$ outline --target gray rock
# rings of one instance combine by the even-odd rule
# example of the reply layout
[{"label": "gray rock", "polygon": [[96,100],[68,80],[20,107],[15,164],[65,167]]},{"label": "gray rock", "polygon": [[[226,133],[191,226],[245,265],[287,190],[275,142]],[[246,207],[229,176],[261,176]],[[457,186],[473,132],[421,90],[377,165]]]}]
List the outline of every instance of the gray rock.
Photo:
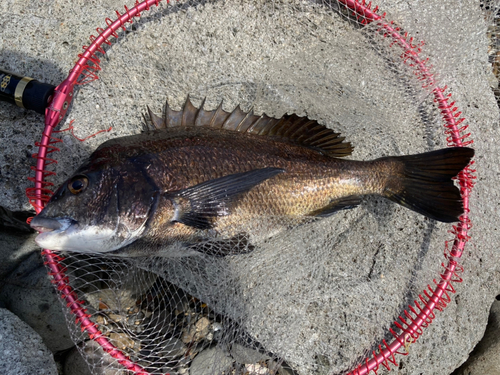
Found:
[{"label": "gray rock", "polygon": [[13,212],[5,208],[0,206],[0,281],[11,272],[27,257],[33,252],[40,250],[34,241],[35,235],[33,230],[27,225],[26,220],[29,216],[33,216],[33,213],[25,212]]},{"label": "gray rock", "polygon": [[114,311],[126,311],[134,306],[135,306],[137,298],[146,292],[152,286],[156,279],[157,275],[138,268],[136,269],[132,269],[125,275],[118,276],[120,279],[120,285],[115,287],[114,289],[107,289],[103,287],[99,290],[92,293],[85,294],[85,298],[94,309],[99,310],[99,306],[100,302],[104,302],[109,310]]},{"label": "gray rock", "polygon": [[65,360],[63,371],[64,371],[64,375],[127,375],[131,373],[126,370],[105,352],[102,349],[95,341],[87,341],[79,344],[80,348],[84,352],[85,359],[81,354],[80,350],[76,347],[71,350]]},{"label": "gray rock", "polygon": [[254,364],[260,361],[269,359],[269,356],[259,352],[258,351],[244,346],[239,344],[233,344],[230,351],[231,357],[237,362],[241,364]]},{"label": "gray rock", "polygon": [[[267,2],[256,1],[208,2],[204,5],[162,9],[150,12],[101,59],[100,80],[81,87],[62,129],[75,119],[75,133],[81,138],[113,125],[113,130],[81,143],[65,132],[57,135],[62,138],[61,152],[51,154],[60,164],[49,166],[59,174],[51,180],[58,186],[105,139],[139,132],[140,114],[148,103],[159,113],[165,96],[177,110],[189,93],[196,105],[207,95],[206,107],[212,109],[224,98],[226,111],[241,103],[245,110],[254,104],[256,112],[279,116],[286,112],[307,115],[341,132],[355,147],[354,159],[369,159],[385,155],[410,153],[442,147],[446,144],[438,108],[432,106],[430,94],[413,81],[412,67],[402,64],[398,47],[367,36],[377,27],[356,27],[332,11],[303,1]],[[437,224],[388,203],[367,199],[358,209],[342,213],[270,242],[266,248],[238,259],[213,261],[212,282],[206,282],[205,268],[196,269],[182,286],[196,296],[208,296],[211,307],[237,321],[246,316],[245,329],[271,352],[283,354],[288,363],[305,375],[327,368],[334,372],[344,372],[382,342],[395,318],[442,272],[444,240],[450,240],[449,225]],[[477,2],[427,1],[381,1],[382,11],[418,40],[424,40],[423,55],[429,56],[440,86],[448,85],[475,141],[477,182],[471,198],[472,238],[461,261],[465,268],[463,284],[454,283],[457,293],[410,350],[409,357],[398,357],[401,375],[425,373],[447,375],[457,368],[480,339],[493,297],[498,293],[498,214],[500,165],[498,107],[491,91],[491,67],[488,63],[486,25]],[[88,36],[118,9],[123,10],[122,1],[97,2],[90,7],[81,7],[68,0],[50,4],[10,0],[0,2],[0,21],[3,39],[9,41],[2,54],[3,67],[55,84],[62,82]],[[33,162],[28,156],[40,136],[43,117],[0,102],[0,144],[6,148],[0,156],[0,205],[15,210],[29,209],[23,190],[30,185],[25,179]],[[165,273],[172,279],[186,279],[186,264],[165,266]],[[218,302],[217,296],[231,296]]]},{"label": "gray rock", "polygon": [[27,234],[34,232],[27,223],[26,221],[29,217],[34,215],[34,211],[32,212],[14,212],[9,210],[4,207],[0,206],[0,231],[10,231],[19,232]]},{"label": "gray rock", "polygon": [[57,368],[51,352],[47,348],[42,341],[41,337],[25,323],[6,309],[0,307],[0,366],[3,374],[14,375],[58,375]]},{"label": "gray rock", "polygon": [[218,347],[214,347],[202,351],[195,357],[191,363],[189,370],[189,375],[210,375],[215,373],[220,374],[226,372],[232,367],[233,361],[223,350]]},{"label": "gray rock", "polygon": [[94,309],[99,310],[99,304],[103,301],[109,308],[109,310],[124,311],[134,306],[136,301],[134,297],[134,292],[129,289],[118,290],[120,291],[109,289],[102,289],[97,292],[84,296],[89,303]]},{"label": "gray rock", "polygon": [[32,254],[19,265],[4,281],[4,286],[0,292],[0,300],[5,307],[15,314],[35,330],[42,338],[45,344],[51,351],[55,352],[70,348],[75,344],[72,341],[66,324],[66,320],[62,310],[62,306],[58,296],[49,280],[46,269],[42,262],[40,254],[41,253],[37,252]]},{"label": "gray rock", "polygon": [[500,374],[500,300],[495,300],[491,308],[487,327],[484,336],[471,353],[468,359],[460,368],[455,371],[452,375],[481,375],[486,374],[490,375]]},{"label": "gray rock", "polygon": [[65,359],[64,364],[63,371],[64,375],[93,375],[90,370],[88,364],[82,356],[77,347],[75,347],[68,353]]},{"label": "gray rock", "polygon": [[9,274],[14,271],[15,268],[31,254],[35,252],[40,252],[40,248],[34,243],[35,234],[7,233],[3,230],[0,234],[0,280],[3,280]]},{"label": "gray rock", "polygon": [[162,360],[169,361],[182,356],[186,353],[187,349],[186,345],[184,345],[182,341],[173,337],[172,339],[168,340],[167,343],[162,342],[159,346],[161,348],[157,352],[157,354]]}]

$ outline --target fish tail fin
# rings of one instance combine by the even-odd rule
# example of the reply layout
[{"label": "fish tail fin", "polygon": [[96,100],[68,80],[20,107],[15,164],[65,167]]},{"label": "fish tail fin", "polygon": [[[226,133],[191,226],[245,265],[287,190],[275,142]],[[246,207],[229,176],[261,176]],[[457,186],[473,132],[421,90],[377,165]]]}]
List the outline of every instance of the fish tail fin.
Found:
[{"label": "fish tail fin", "polygon": [[391,200],[428,217],[443,222],[455,222],[463,212],[463,202],[459,190],[455,185],[452,179],[467,166],[474,154],[474,149],[463,147],[455,147],[414,155],[386,158],[399,163],[399,170],[395,178],[390,178],[386,186],[383,194]]}]

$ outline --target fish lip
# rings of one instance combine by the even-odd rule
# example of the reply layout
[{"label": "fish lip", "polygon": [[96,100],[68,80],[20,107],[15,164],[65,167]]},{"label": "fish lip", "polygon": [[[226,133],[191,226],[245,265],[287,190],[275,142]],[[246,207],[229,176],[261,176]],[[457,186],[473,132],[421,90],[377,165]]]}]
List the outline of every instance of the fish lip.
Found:
[{"label": "fish lip", "polygon": [[[65,217],[63,218],[49,218],[41,217],[38,219],[35,217],[30,224],[32,228],[38,231],[40,233],[36,236],[35,241],[40,247],[45,248],[43,244],[47,237],[53,237],[68,230],[70,227],[74,227],[78,225],[78,222],[70,218]],[[41,225],[43,224],[48,224],[54,226],[51,228]],[[35,223],[33,224],[33,220]]]},{"label": "fish lip", "polygon": [[41,216],[35,216],[32,220],[30,224],[31,228],[37,231],[41,234],[51,232],[56,233],[63,232],[71,226],[77,223],[76,221],[72,219],[67,217],[61,218],[52,218]]}]

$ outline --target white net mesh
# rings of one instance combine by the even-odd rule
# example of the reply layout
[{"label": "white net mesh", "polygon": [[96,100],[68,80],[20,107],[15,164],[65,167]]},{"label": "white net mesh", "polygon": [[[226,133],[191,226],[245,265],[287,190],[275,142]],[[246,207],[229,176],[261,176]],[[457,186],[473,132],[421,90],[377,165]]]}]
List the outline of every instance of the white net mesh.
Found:
[{"label": "white net mesh", "polygon": [[[218,256],[113,258],[100,255],[64,254],[69,283],[104,336],[128,357],[151,374],[314,374],[339,373],[351,369],[384,339],[394,319],[439,272],[444,240],[449,239],[448,227],[382,199],[369,196],[358,208],[294,228],[262,242],[249,254]],[[89,149],[75,150],[73,140],[66,135],[62,153],[72,151],[74,168],[104,139],[140,132],[139,115],[148,103],[159,112],[164,97],[178,110],[189,93],[196,106],[206,97],[205,108],[214,109],[223,98],[225,111],[238,105],[277,117],[287,113],[306,115],[341,133],[356,147],[351,159],[368,160],[384,156],[418,153],[445,147],[441,113],[431,93],[436,86],[428,87],[397,45],[376,23],[364,25],[338,2],[279,1],[265,2],[220,2],[172,4],[141,18],[129,33],[108,51],[99,79],[81,89],[70,116],[78,120],[77,129],[101,130],[111,123],[115,132],[83,144]],[[446,34],[448,25],[458,18],[483,17],[478,4],[449,4],[439,11],[430,9],[439,3],[418,4],[411,11],[402,3],[384,2],[378,5],[411,34],[427,42],[408,39],[422,59],[431,58],[438,83],[446,82],[452,94],[462,83],[463,62],[453,55],[470,46],[467,30],[462,30],[460,49],[455,50],[457,34]],[[129,373],[74,324],[72,332],[94,374]],[[58,164],[60,181],[69,176],[71,166]],[[474,109],[464,107],[464,115],[473,121],[478,116]],[[487,40],[477,49],[486,49]],[[91,110],[99,103],[100,111]],[[68,312],[69,323],[75,318]]]}]

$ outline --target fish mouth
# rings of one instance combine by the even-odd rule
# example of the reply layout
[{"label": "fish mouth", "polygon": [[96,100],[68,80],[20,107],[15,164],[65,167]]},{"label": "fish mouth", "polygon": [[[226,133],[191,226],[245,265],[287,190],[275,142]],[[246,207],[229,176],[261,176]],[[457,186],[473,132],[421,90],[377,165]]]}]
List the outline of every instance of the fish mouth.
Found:
[{"label": "fish mouth", "polygon": [[[35,242],[42,248],[48,248],[54,250],[60,250],[52,243],[51,239],[58,237],[65,233],[68,228],[78,223],[70,218],[51,218],[38,215],[33,218],[30,224],[31,228],[39,232],[39,235],[35,238]],[[47,245],[53,245],[51,246],[45,246]]]},{"label": "fish mouth", "polygon": [[51,218],[40,216],[35,216],[32,220],[30,224],[31,228],[32,228],[42,234],[49,232],[62,232],[72,225],[77,222],[69,218]]},{"label": "fish mouth", "polygon": [[30,224],[31,228],[32,228],[40,233],[44,233],[54,231],[60,231],[64,230],[71,225],[71,219],[57,219],[39,216],[35,216],[32,220]]},{"label": "fish mouth", "polygon": [[116,250],[131,243],[136,240],[137,236],[141,234],[144,229],[144,225],[136,231],[129,232],[127,236],[122,236],[118,234],[119,222],[112,226],[104,227],[94,226],[82,224],[77,221],[67,217],[59,218],[51,218],[43,216],[35,216],[29,225],[39,233],[35,241],[39,247],[56,251],[68,251],[82,253],[104,253]]},{"label": "fish mouth", "polygon": [[35,241],[41,248],[59,251],[70,251],[84,253],[103,252],[104,242],[108,241],[113,236],[114,231],[89,227],[81,226],[79,222],[67,217],[61,218],[52,218],[36,216],[29,225],[40,233],[36,236]]}]

